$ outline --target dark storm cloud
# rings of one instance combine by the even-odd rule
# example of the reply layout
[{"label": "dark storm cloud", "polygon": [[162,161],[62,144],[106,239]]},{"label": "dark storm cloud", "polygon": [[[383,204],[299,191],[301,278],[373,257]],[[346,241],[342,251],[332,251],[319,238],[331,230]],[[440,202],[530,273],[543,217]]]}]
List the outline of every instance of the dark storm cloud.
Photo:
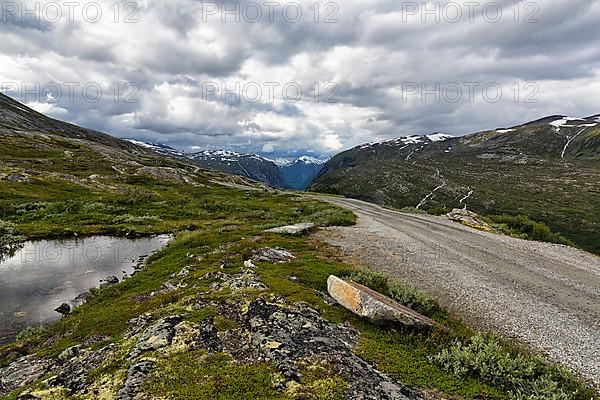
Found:
[{"label": "dark storm cloud", "polygon": [[[182,148],[234,148],[240,151],[272,151],[276,154],[331,153],[366,141],[416,133],[439,131],[461,134],[491,128],[508,126],[551,114],[593,115],[598,113],[600,61],[600,2],[589,0],[553,0],[481,2],[470,21],[464,3],[458,3],[464,14],[458,22],[423,14],[422,2],[400,2],[388,0],[350,0],[337,3],[337,7],[325,9],[326,2],[319,3],[319,15],[315,15],[312,1],[299,1],[303,16],[295,23],[283,17],[280,4],[271,21],[264,6],[262,18],[253,22],[227,14],[227,23],[213,6],[197,0],[169,0],[139,1],[134,24],[121,21],[127,10],[121,10],[118,22],[111,12],[112,1],[102,0],[103,19],[93,25],[81,18],[56,23],[23,21],[17,16],[8,16],[0,25],[1,81],[43,85],[52,82],[96,83],[104,89],[102,99],[91,103],[79,92],[74,98],[49,98],[45,92],[29,104],[60,118],[121,136],[162,142]],[[282,97],[281,86],[272,100],[264,89],[259,101],[234,101],[230,97],[203,99],[207,83],[230,88],[268,82],[293,83],[302,88],[302,99],[296,103]],[[407,87],[421,85],[428,90],[456,83],[464,91],[458,101],[447,99],[457,91],[449,88],[444,96],[407,94]],[[227,0],[216,2],[217,9],[242,10],[260,2]],[[497,101],[486,100],[480,89],[491,83],[502,88],[502,97]],[[335,82],[334,103],[322,102],[326,82]],[[494,10],[497,3],[502,7],[502,19],[492,22],[493,14],[482,14],[482,9]],[[478,84],[474,99],[470,99],[464,84]],[[532,94],[527,85],[535,85],[534,102],[524,101]],[[320,96],[317,101],[314,91],[316,82]],[[440,1],[440,10],[451,3]]]}]

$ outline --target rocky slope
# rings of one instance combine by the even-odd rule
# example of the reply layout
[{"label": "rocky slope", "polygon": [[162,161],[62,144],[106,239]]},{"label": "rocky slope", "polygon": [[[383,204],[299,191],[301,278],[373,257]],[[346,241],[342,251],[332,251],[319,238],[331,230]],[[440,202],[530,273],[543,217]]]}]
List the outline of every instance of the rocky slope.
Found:
[{"label": "rocky slope", "polygon": [[561,116],[553,116],[510,128],[482,132],[454,138],[441,135],[415,136],[360,146],[337,155],[326,164],[311,186],[314,191],[340,194],[398,208],[409,207],[424,209],[467,207],[481,214],[523,214],[545,223],[588,250],[600,253],[600,207],[595,207],[600,191],[600,118],[596,116],[581,119]]}]

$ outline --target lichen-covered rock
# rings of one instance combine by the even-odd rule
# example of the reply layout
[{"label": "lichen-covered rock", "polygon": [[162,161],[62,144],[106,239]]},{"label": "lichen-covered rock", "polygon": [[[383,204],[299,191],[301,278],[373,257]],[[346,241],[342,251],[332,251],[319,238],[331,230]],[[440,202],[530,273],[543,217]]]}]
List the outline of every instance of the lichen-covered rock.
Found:
[{"label": "lichen-covered rock", "polygon": [[146,377],[154,367],[153,362],[146,360],[133,364],[129,369],[124,383],[118,394],[118,400],[133,400],[140,391]]},{"label": "lichen-covered rock", "polygon": [[68,348],[61,353],[58,357],[58,361],[62,363],[64,363],[68,361],[77,356],[80,352],[82,346],[80,345],[76,345],[78,346],[73,346]]},{"label": "lichen-covered rock", "polygon": [[112,344],[95,351],[89,350],[82,350],[77,346],[66,350],[60,355],[67,361],[60,366],[59,374],[47,381],[50,387],[62,387],[68,389],[71,394],[85,391],[89,383],[89,373],[98,368],[114,356],[117,348],[116,344]]},{"label": "lichen-covered rock", "polygon": [[452,221],[457,222],[467,226],[487,231],[493,231],[494,229],[487,223],[481,219],[480,215],[466,209],[454,209],[446,216]]},{"label": "lichen-covered rock", "polygon": [[260,298],[251,303],[245,316],[249,330],[252,334],[252,342],[267,359],[274,361],[282,374],[289,379],[298,380],[300,376],[299,366],[313,363],[325,365],[349,384],[344,395],[349,399],[405,399],[404,393],[410,392],[398,385],[355,354],[353,350],[358,343],[359,332],[351,327],[328,322],[321,317],[317,311],[305,305],[296,304],[292,305],[269,304]]},{"label": "lichen-covered rock", "polygon": [[153,351],[163,348],[171,344],[174,336],[175,336],[175,327],[184,319],[180,316],[170,316],[159,321],[145,330],[130,353],[131,358],[136,358],[144,352]]},{"label": "lichen-covered rock", "polygon": [[219,291],[228,288],[234,291],[238,291],[246,289],[252,289],[260,291],[264,291],[268,289],[266,285],[261,280],[258,274],[250,268],[246,267],[247,269],[243,270],[240,274],[212,273],[207,274],[203,279],[217,280],[213,284],[211,288],[212,291]]},{"label": "lichen-covered rock", "polygon": [[0,369],[0,396],[5,396],[18,389],[34,382],[38,380],[48,373],[55,365],[53,360],[46,358],[41,358],[34,355],[28,355],[15,361],[6,367]]},{"label": "lichen-covered rock", "polygon": [[398,303],[392,299],[382,295],[362,285],[352,282],[345,281],[333,275],[328,278],[328,292],[340,305],[357,315],[367,319],[374,323],[383,325],[399,323],[408,326],[424,328],[429,328],[435,325],[434,321]]},{"label": "lichen-covered rock", "polygon": [[252,262],[261,262],[276,263],[281,264],[286,263],[296,258],[292,253],[284,249],[276,248],[264,248],[253,251]]}]

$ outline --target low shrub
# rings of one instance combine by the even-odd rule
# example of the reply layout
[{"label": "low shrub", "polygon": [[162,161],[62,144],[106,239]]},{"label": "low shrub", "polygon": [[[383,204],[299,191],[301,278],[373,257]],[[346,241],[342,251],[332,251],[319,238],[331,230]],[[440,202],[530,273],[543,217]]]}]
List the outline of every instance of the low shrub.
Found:
[{"label": "low shrub", "polygon": [[388,292],[390,297],[402,304],[424,315],[431,316],[441,308],[439,306],[435,300],[415,287],[404,282],[394,281],[390,283]]},{"label": "low shrub", "polygon": [[560,234],[552,231],[547,225],[541,222],[537,222],[526,216],[520,215],[516,216],[504,215],[494,215],[487,218],[498,228],[499,228],[510,235],[529,240],[533,240],[567,245],[570,246],[575,246],[574,243]]},{"label": "low shrub", "polygon": [[46,332],[47,332],[47,327],[43,326],[38,326],[40,327],[28,327],[24,329],[17,334],[16,339],[18,341],[25,340],[42,334]]},{"label": "low shrub", "polygon": [[580,386],[572,375],[562,368],[551,365],[541,357],[508,350],[496,337],[478,334],[470,338],[469,342],[464,344],[458,341],[449,348],[430,358],[431,361],[437,364],[447,371],[461,378],[472,376],[480,379],[509,393],[511,399],[519,400],[524,399],[539,399],[566,400],[593,397],[593,393],[587,393],[589,390]]},{"label": "low shrub", "polygon": [[146,215],[144,216],[136,216],[128,214],[124,214],[126,215],[121,215],[113,219],[113,224],[140,224],[153,222],[157,222],[161,221],[161,218],[157,216]]},{"label": "low shrub", "polygon": [[370,271],[355,271],[348,277],[353,281],[368,287],[395,300],[401,304],[427,316],[431,316],[441,309],[436,301],[432,298],[415,287],[405,282],[394,280],[389,280],[385,275]]},{"label": "low shrub", "polygon": [[15,233],[16,225],[10,222],[0,220],[0,254],[7,252],[9,252],[25,239],[24,237]]},{"label": "low shrub", "polygon": [[369,288],[383,294],[387,294],[389,290],[388,279],[385,275],[378,273],[364,270],[360,270],[351,273],[348,278],[353,281]]}]

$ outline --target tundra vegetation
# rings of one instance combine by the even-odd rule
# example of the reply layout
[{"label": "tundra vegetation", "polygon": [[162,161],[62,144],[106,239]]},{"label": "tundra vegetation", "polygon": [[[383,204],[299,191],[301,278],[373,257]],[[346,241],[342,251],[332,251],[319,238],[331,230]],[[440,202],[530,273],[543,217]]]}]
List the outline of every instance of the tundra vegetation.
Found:
[{"label": "tundra vegetation", "polygon": [[[349,211],[301,196],[256,186],[249,191],[231,187],[230,177],[140,153],[70,139],[36,135],[23,137],[0,134],[0,234],[4,244],[29,239],[79,237],[99,234],[136,236],[170,233],[175,237],[167,246],[150,257],[143,270],[114,286],[91,290],[87,302],[56,323],[46,327],[32,327],[22,332],[14,343],[0,348],[0,369],[28,356],[51,362],[71,357],[76,351],[99,352],[91,367],[65,371],[66,376],[43,375],[3,397],[12,400],[27,392],[42,398],[63,399],[116,398],[125,381],[140,371],[148,373],[144,384],[137,388],[151,398],[188,399],[341,399],[355,382],[344,376],[327,360],[304,358],[297,378],[293,380],[281,373],[281,364],[249,357],[242,363],[225,348],[211,349],[186,345],[185,332],[213,326],[214,337],[234,337],[245,329],[238,318],[242,310],[275,302],[296,310],[316,310],[317,315],[343,331],[358,332],[354,352],[393,380],[424,393],[446,398],[484,399],[557,398],[589,400],[595,396],[594,390],[571,374],[514,345],[477,333],[440,307],[434,300],[408,285],[365,272],[343,262],[335,250],[308,236],[287,236],[263,232],[269,228],[309,221],[319,226],[354,224],[355,216]],[[350,278],[371,287],[428,316],[446,328],[425,332],[372,325],[330,302],[325,294],[327,278],[330,274]],[[144,348],[140,336],[146,320],[156,323],[166,319],[180,323],[181,335],[161,349]],[[254,272],[242,269],[255,252],[263,248],[284,249],[296,257],[285,263],[257,261]],[[155,367],[147,372],[144,363],[133,367],[131,354],[140,353]],[[72,382],[83,370],[86,378]],[[270,342],[265,346],[276,348],[279,344]],[[74,385],[69,391],[61,382]]]}]

